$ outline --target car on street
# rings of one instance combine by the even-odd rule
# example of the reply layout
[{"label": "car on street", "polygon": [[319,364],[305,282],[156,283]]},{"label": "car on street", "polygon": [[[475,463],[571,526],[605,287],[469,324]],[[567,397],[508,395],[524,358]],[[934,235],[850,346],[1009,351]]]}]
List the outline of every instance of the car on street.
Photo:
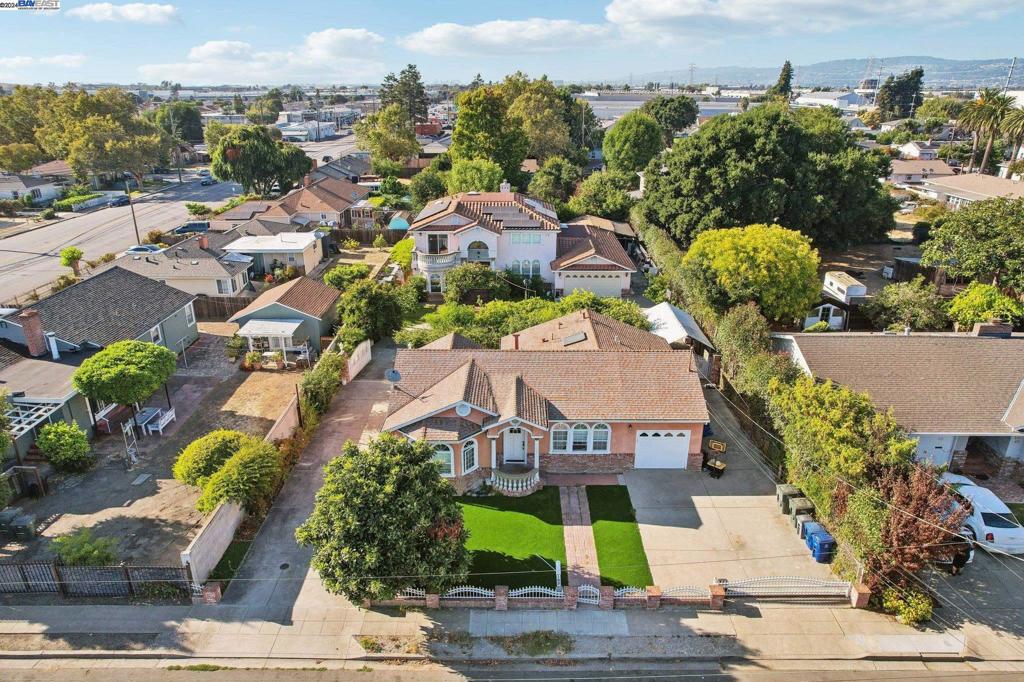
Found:
[{"label": "car on street", "polygon": [[141,244],[139,245],[133,246],[121,253],[121,255],[147,255],[157,253],[163,250],[158,245],[152,244]]},{"label": "car on street", "polygon": [[125,195],[115,197],[109,202],[109,206],[126,206],[130,204],[130,198],[126,195]]},{"label": "car on street", "polygon": [[218,184],[218,180],[211,178],[207,178],[203,180],[200,182],[201,186],[209,186],[213,185]]},{"label": "car on street", "polygon": [[970,512],[964,523],[965,534],[981,548],[1013,554],[1024,554],[1024,528],[1004,502],[997,497],[991,490],[977,485],[974,481],[964,476],[948,473],[942,475],[941,480],[953,488],[958,496],[966,502]]},{"label": "car on street", "polygon": [[322,162],[326,163],[332,161],[332,156],[330,155],[323,155],[322,158]]},{"label": "car on street", "polygon": [[202,170],[198,171],[198,175],[202,177],[209,177],[211,173],[210,174],[210,170],[206,169],[200,169]]}]

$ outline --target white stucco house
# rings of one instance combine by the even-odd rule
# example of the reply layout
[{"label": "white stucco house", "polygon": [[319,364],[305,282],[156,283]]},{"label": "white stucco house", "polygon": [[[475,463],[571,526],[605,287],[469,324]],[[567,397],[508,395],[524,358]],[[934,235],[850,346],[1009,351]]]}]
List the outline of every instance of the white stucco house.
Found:
[{"label": "white stucco house", "polygon": [[584,224],[562,224],[549,203],[510,190],[506,183],[500,192],[468,192],[442,198],[428,204],[412,222],[408,232],[414,241],[413,271],[428,280],[428,293],[444,292],[445,272],[462,263],[480,263],[496,270],[508,270],[523,277],[539,276],[551,285],[556,295],[567,294],[579,289],[591,291],[601,296],[619,296],[628,291],[635,266],[613,233]]},{"label": "white stucco house", "polygon": [[49,178],[38,177],[33,175],[10,175],[0,172],[0,200],[13,200],[20,201],[29,196],[33,204],[39,205],[48,203],[59,198],[61,189],[57,182]]}]

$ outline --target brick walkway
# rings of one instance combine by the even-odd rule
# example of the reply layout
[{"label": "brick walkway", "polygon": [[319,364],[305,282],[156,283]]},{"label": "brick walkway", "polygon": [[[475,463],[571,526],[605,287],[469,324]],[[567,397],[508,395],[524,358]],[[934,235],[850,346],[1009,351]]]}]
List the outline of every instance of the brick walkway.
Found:
[{"label": "brick walkway", "polygon": [[576,586],[585,584],[600,585],[600,576],[595,543],[591,525],[587,495],[583,486],[559,487],[563,523],[569,586]]}]

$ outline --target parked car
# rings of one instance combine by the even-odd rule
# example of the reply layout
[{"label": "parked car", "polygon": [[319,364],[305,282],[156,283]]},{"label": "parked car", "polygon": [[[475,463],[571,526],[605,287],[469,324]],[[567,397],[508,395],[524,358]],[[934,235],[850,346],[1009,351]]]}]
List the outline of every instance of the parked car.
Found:
[{"label": "parked car", "polygon": [[133,246],[121,253],[121,255],[147,255],[160,252],[162,250],[158,245],[152,244],[142,244],[140,245]]},{"label": "parked car", "polygon": [[326,163],[332,161],[333,157],[330,155],[325,155],[323,156],[322,157],[322,162]]},{"label": "parked car", "polygon": [[202,177],[208,177],[211,175],[210,170],[206,169],[200,169],[202,170],[198,171],[198,175]]},{"label": "parked car", "polygon": [[200,182],[201,186],[209,186],[213,185],[218,184],[218,180],[211,178],[207,178],[203,180]]},{"label": "parked car", "polygon": [[109,206],[126,206],[130,204],[130,199],[127,195],[115,196],[109,203]]},{"label": "parked car", "polygon": [[969,505],[970,513],[965,522],[965,534],[980,547],[1013,554],[1024,554],[1024,529],[1007,505],[990,490],[979,486],[967,477],[946,472],[942,475],[941,480],[951,486],[962,499]]}]

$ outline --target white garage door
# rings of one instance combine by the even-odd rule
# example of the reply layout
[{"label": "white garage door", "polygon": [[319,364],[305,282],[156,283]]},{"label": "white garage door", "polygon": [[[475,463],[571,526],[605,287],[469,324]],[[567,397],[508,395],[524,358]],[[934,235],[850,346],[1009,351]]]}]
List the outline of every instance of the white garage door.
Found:
[{"label": "white garage door", "polygon": [[646,430],[642,429],[637,432],[636,440],[635,461],[635,468],[686,468],[691,433],[687,430]]},{"label": "white garage door", "polygon": [[563,280],[564,284],[563,289],[565,296],[576,290],[586,290],[602,297],[619,297],[621,293],[620,277],[619,273],[587,273],[583,274],[565,274]]}]

